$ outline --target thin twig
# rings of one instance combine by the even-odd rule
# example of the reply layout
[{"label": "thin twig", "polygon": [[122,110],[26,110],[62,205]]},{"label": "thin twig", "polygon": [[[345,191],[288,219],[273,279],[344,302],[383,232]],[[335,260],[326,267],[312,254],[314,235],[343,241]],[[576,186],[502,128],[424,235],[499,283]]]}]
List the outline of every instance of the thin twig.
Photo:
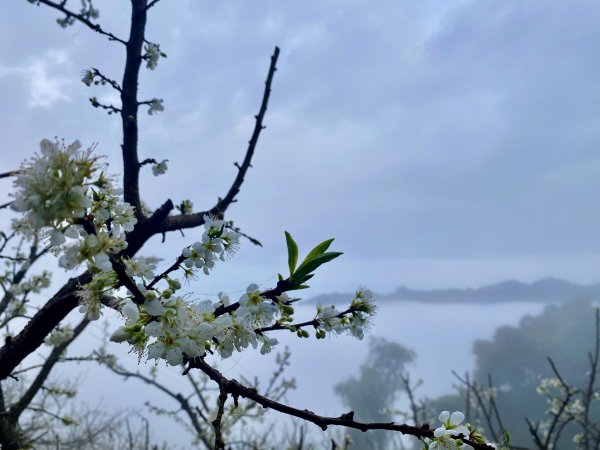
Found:
[{"label": "thin twig", "polygon": [[108,77],[101,73],[99,69],[95,68],[91,68],[95,76],[97,76],[102,80],[101,83],[104,82],[103,84],[107,83],[113,87],[113,88],[119,92],[123,91],[122,90],[119,84],[114,80]]},{"label": "thin twig", "polygon": [[18,175],[21,173],[21,170],[12,170],[14,171],[3,172],[5,173],[0,173],[0,179]]},{"label": "thin twig", "polygon": [[168,276],[168,274],[178,269],[186,258],[184,255],[180,255],[174,263],[168,268],[160,274],[155,276],[151,282],[146,285],[146,289],[151,289],[160,281]]},{"label": "thin twig", "polygon": [[56,363],[59,362],[60,357],[68,346],[82,333],[90,322],[84,317],[73,331],[73,335],[67,340],[60,344],[53,347],[53,349],[33,381],[20,399],[11,406],[9,413],[12,417],[18,418],[25,409],[30,407],[31,402],[35,396],[42,387]]},{"label": "thin twig", "polygon": [[163,232],[195,227],[205,223],[203,218],[205,214],[221,217],[231,203],[235,202],[235,197],[239,193],[247,171],[251,164],[252,159],[261,131],[265,128],[263,122],[266,112],[271,91],[271,87],[275,72],[280,50],[277,46],[272,56],[267,78],[265,82],[265,87],[259,112],[255,117],[256,120],[254,129],[250,140],[249,140],[247,149],[243,163],[238,166],[238,173],[225,197],[218,200],[217,204],[209,210],[203,212],[191,214],[184,214],[168,217],[163,225],[158,232]]},{"label": "thin twig", "polygon": [[149,2],[146,8],[147,10],[151,8],[157,4],[160,0],[153,0]]},{"label": "thin twig", "polygon": [[119,38],[113,34],[105,31],[101,28],[99,24],[96,24],[87,19],[80,14],[74,12],[69,10],[63,6],[62,2],[59,4],[49,0],[36,0],[38,4],[41,3],[58,10],[65,14],[67,17],[72,18],[80,22],[102,35],[107,36],[109,40],[116,41],[124,45],[127,45],[127,42]]}]

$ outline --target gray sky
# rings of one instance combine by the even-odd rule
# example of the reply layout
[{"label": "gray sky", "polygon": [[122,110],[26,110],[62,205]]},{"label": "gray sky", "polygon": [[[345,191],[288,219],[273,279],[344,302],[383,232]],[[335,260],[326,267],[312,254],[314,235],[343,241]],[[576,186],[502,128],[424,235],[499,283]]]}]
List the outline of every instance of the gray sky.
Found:
[{"label": "gray sky", "polygon": [[[168,54],[154,71],[141,71],[141,98],[164,98],[165,112],[155,116],[141,115],[140,158],[170,159],[168,174],[155,179],[147,168],[140,183],[145,201],[155,208],[169,196],[175,203],[190,197],[198,211],[211,206],[228,188],[236,173],[232,162],[243,159],[274,45],[282,49],[266,123],[253,164],[237,202],[227,216],[266,245],[262,250],[245,242],[236,256],[193,287],[197,295],[243,291],[250,282],[272,287],[276,273],[286,271],[284,229],[294,234],[303,253],[325,238],[336,237],[333,248],[346,253],[319,271],[308,294],[351,290],[362,283],[377,291],[391,291],[400,284],[423,288],[479,285],[508,278],[530,281],[548,275],[583,282],[599,281],[600,173],[600,5],[594,1],[503,0],[419,1],[377,0],[232,1],[164,0],[151,10],[146,36]],[[3,142],[0,171],[14,169],[37,149],[41,138],[57,136],[97,145],[115,174],[120,172],[120,121],[88,106],[87,97],[115,98],[107,87],[87,88],[80,80],[82,71],[93,66],[120,80],[124,54],[120,46],[78,25],[63,31],[53,21],[59,16],[45,6],[36,7],[23,0],[0,8],[0,114]],[[126,38],[128,9],[122,0],[97,1],[103,27]],[[165,256],[165,264],[202,234],[189,230],[184,237],[174,232],[163,245],[153,240],[143,254]],[[2,179],[0,201],[6,201],[10,184]],[[262,366],[237,359],[242,368]]]},{"label": "gray sky", "polygon": [[[169,195],[175,201],[190,197],[198,210],[209,206],[225,192],[235,174],[233,162],[242,158],[257,110],[272,48],[279,44],[282,52],[264,132],[246,182],[228,217],[266,245],[261,251],[246,244],[228,268],[206,283],[207,291],[242,288],[252,280],[267,284],[276,271],[285,270],[284,229],[292,232],[303,249],[332,236],[345,255],[323,271],[314,283],[315,292],[352,289],[361,282],[383,292],[402,284],[418,287],[467,286],[513,277],[525,280],[550,275],[595,282],[600,258],[599,157],[600,129],[600,11],[597,2],[499,1],[416,2],[343,0],[290,2],[194,1],[160,2],[150,13],[147,36],[168,54],[155,71],[142,70],[141,96],[165,98],[165,112],[154,117],[142,113],[140,156],[171,160],[168,175],[154,179],[147,169],[142,181],[143,197],[156,207]],[[94,66],[119,80],[123,61],[123,49],[79,25],[63,31],[54,23],[57,13],[22,2],[12,2],[0,12],[0,108],[4,141],[1,170],[14,168],[22,157],[32,154],[41,138],[56,136],[99,143],[98,151],[107,155],[113,172],[119,173],[120,122],[87,105],[87,97],[109,98],[115,94],[105,87],[86,88],[80,81],[81,70]],[[103,26],[125,38],[128,12],[118,0],[99,2]],[[166,247],[178,249],[199,235],[190,231],[185,238],[173,234]],[[242,268],[240,285],[231,287],[231,277]],[[165,254],[165,247],[155,245],[147,252]]]}]

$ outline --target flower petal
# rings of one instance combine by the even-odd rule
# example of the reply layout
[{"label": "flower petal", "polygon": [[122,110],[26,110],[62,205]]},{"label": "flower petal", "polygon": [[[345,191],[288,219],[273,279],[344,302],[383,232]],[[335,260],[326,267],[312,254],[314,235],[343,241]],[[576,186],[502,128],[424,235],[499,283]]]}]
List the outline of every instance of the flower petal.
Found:
[{"label": "flower petal", "polygon": [[464,421],[465,417],[463,413],[459,411],[456,411],[452,413],[450,417],[450,422],[454,425],[458,425]]},{"label": "flower petal", "polygon": [[159,316],[163,314],[164,312],[164,308],[160,301],[156,299],[151,299],[153,300],[146,300],[143,306],[148,313],[149,314],[153,316]]},{"label": "flower petal", "polygon": [[450,416],[450,412],[448,411],[444,411],[439,414],[439,419],[441,422],[445,422]]}]

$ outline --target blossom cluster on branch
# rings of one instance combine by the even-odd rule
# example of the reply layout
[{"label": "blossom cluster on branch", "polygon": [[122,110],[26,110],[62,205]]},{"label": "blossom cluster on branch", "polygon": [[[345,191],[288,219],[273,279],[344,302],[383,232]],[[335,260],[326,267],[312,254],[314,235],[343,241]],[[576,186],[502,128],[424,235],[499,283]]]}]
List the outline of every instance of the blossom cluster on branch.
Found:
[{"label": "blossom cluster on branch", "polygon": [[464,437],[477,444],[484,444],[491,449],[496,449],[496,444],[486,443],[484,436],[468,423],[461,425],[465,419],[464,413],[457,411],[451,413],[448,411],[444,411],[439,415],[439,419],[443,424],[434,430],[433,439],[423,439],[424,446],[424,450],[474,450],[473,446],[463,441],[460,437]]},{"label": "blossom cluster on branch", "polygon": [[184,248],[178,259],[167,271],[156,275],[156,264],[140,258],[128,259],[120,254],[127,246],[126,234],[132,231],[137,222],[133,208],[120,198],[120,191],[114,187],[91,148],[82,151],[78,141],[67,146],[61,141],[42,140],[41,153],[23,165],[16,179],[13,208],[25,215],[17,224],[22,229],[34,229],[46,236],[62,267],[72,269],[84,263],[94,276],[89,284],[80,287],[81,310],[92,321],[100,316],[102,298],[110,294],[120,299],[119,308],[126,322],[113,333],[112,340],[118,342],[127,341],[139,355],[177,365],[210,352],[217,352],[224,358],[251,346],[267,354],[279,341],[268,334],[277,330],[288,330],[304,338],[310,334],[306,328],[313,327],[319,339],[327,333],[347,332],[361,339],[375,309],[370,291],[360,288],[349,308],[340,312],[333,306],[319,305],[313,320],[294,324],[294,301],[285,292],[307,287],[304,283],[312,277],[315,269],[342,253],[326,251],[333,240],[328,240],[315,247],[297,269],[297,245],[286,232],[291,277],[284,279],[282,275],[276,288],[262,292],[256,284],[251,284],[236,303],[223,294],[216,300],[190,301],[177,293],[182,285],[176,275],[181,270],[183,279],[193,276],[200,269],[208,276],[217,261],[225,261],[239,246],[239,233],[225,227],[225,221],[205,215],[202,240]]}]

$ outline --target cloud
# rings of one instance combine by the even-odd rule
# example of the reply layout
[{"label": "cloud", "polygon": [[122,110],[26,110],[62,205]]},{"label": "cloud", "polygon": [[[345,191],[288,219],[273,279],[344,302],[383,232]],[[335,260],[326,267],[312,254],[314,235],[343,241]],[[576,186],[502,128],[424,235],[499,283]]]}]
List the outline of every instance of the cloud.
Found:
[{"label": "cloud", "polygon": [[70,61],[66,50],[49,50],[41,57],[35,59],[28,64],[23,66],[0,66],[0,77],[15,76],[24,80],[27,87],[28,99],[27,105],[31,108],[50,108],[59,102],[69,102],[70,98],[67,93],[72,84],[72,80],[67,77],[60,75],[55,75],[56,72],[60,72],[66,66],[70,66]]}]

